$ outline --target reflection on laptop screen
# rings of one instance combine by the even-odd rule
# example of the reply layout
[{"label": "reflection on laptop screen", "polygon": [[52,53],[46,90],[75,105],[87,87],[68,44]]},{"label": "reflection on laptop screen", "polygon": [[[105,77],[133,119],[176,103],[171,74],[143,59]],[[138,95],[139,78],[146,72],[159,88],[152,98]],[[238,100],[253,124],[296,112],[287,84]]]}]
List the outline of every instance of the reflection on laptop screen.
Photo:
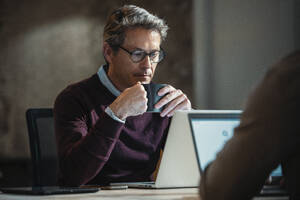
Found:
[{"label": "reflection on laptop screen", "polygon": [[[190,115],[190,123],[192,127],[193,135],[199,162],[199,166],[202,171],[206,168],[207,165],[215,159],[218,152],[221,151],[225,143],[232,137],[234,132],[234,128],[238,126],[240,122],[238,114],[232,115],[228,114],[222,115],[208,115],[202,114]],[[282,171],[280,166],[272,172],[270,176],[282,176]]]}]

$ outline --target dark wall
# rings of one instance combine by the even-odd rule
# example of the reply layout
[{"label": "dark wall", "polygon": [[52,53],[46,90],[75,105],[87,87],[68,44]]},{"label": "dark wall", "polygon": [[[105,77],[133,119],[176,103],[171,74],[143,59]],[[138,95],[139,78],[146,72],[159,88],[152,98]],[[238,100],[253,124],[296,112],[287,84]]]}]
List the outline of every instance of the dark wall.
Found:
[{"label": "dark wall", "polygon": [[[0,186],[1,184],[1,170],[12,167],[14,159],[19,162],[30,158],[29,145],[25,120],[25,110],[32,107],[51,107],[58,93],[69,84],[88,77],[97,71],[100,65],[104,63],[101,52],[102,32],[106,17],[111,10],[124,4],[136,4],[165,19],[170,27],[167,40],[162,45],[168,56],[157,69],[155,82],[168,83],[183,90],[192,100],[192,23],[192,0],[150,0],[120,1],[114,0],[50,0],[28,0],[24,1],[14,0],[0,0]],[[9,173],[2,174],[2,180],[6,179]],[[21,168],[27,171],[27,163]]]},{"label": "dark wall", "polygon": [[[101,36],[106,17],[111,10],[122,5],[124,1],[104,1],[92,0],[82,1],[74,0],[60,1],[56,0],[48,1],[32,1],[2,0],[0,18],[0,62],[0,92],[0,157],[25,157],[29,155],[27,133],[24,114],[26,109],[30,107],[52,107],[56,95],[67,85],[73,82],[78,81],[95,73],[100,65],[104,62],[102,57],[101,48],[102,40]],[[192,38],[190,26],[192,22],[191,15],[192,1],[157,1],[129,1],[139,5],[167,20],[170,27],[169,35],[163,46],[167,53],[167,58],[157,69],[155,81],[163,83],[169,83],[183,90],[192,98]]]}]

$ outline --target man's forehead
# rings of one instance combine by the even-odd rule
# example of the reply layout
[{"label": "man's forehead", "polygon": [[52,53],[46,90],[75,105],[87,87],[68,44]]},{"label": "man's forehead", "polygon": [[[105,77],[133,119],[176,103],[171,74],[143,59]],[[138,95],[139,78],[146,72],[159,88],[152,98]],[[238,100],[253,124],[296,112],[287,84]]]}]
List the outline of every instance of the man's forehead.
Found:
[{"label": "man's forehead", "polygon": [[133,28],[125,31],[125,36],[124,45],[128,45],[134,47],[141,45],[146,45],[155,46],[159,47],[161,42],[161,37],[158,31],[154,29],[137,28]]}]

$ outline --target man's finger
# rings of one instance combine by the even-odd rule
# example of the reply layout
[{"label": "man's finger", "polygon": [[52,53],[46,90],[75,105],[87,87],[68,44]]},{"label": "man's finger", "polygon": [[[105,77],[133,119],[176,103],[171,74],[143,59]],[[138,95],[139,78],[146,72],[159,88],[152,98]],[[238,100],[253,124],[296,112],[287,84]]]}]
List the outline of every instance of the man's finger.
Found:
[{"label": "man's finger", "polygon": [[185,101],[185,96],[183,95],[179,95],[181,96],[178,96],[169,103],[164,109],[161,114],[161,116],[165,116],[169,113],[176,108],[176,106],[180,104]]},{"label": "man's finger", "polygon": [[166,94],[176,90],[175,88],[170,85],[168,85],[164,87],[159,90],[157,94],[160,96],[164,96]]},{"label": "man's finger", "polygon": [[186,106],[185,103],[185,101],[182,101],[180,104],[176,105],[176,107],[164,115],[170,117],[174,115],[174,113],[178,110],[184,110]]},{"label": "man's finger", "polygon": [[181,90],[173,90],[173,91],[164,96],[161,100],[156,103],[155,108],[159,109],[160,108],[172,101],[183,94]]}]

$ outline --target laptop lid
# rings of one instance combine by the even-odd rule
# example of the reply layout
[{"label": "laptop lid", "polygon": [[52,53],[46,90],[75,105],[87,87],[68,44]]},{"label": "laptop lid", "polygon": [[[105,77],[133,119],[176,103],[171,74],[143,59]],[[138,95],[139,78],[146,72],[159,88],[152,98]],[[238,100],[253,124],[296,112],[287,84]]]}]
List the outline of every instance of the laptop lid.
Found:
[{"label": "laptop lid", "polygon": [[158,170],[156,178],[154,183],[133,182],[129,183],[111,183],[111,185],[128,185],[128,187],[153,188],[176,188],[195,187],[199,187],[200,174],[197,161],[195,150],[191,133],[190,125],[188,119],[188,113],[193,112],[200,112],[196,110],[191,111],[177,111],[172,118],[164,148],[163,153]]},{"label": "laptop lid", "polygon": [[[202,173],[209,163],[215,159],[218,152],[221,151],[225,143],[232,137],[234,132],[234,128],[238,126],[240,122],[241,111],[237,110],[229,110],[227,111],[215,111],[199,113],[189,113],[189,119],[190,125],[196,151],[200,173]],[[269,176],[275,177],[279,177],[283,175],[280,164]]]}]

